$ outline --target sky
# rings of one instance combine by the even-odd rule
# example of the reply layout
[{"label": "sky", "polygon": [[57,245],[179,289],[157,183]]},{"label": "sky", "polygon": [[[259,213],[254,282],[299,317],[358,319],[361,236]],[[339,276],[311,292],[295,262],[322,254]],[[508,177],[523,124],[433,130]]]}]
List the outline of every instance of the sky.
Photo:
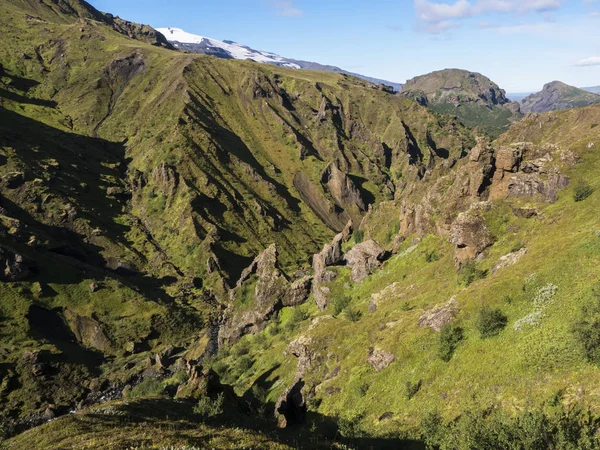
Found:
[{"label": "sky", "polygon": [[538,92],[546,82],[557,80],[580,87],[600,85],[600,0],[287,0],[87,0],[96,8],[128,20],[158,27],[177,27],[191,33],[222,40],[232,40],[259,50],[270,51],[286,57],[334,65],[349,71],[401,83],[415,76],[446,68],[458,68],[483,73],[508,92]]}]

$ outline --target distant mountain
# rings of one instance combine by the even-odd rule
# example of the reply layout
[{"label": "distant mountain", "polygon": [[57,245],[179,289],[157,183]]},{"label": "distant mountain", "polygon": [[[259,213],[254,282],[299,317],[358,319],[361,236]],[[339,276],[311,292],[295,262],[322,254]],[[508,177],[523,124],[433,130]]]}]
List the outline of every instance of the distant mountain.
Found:
[{"label": "distant mountain", "polygon": [[600,86],[595,86],[591,87],[586,87],[580,88],[586,91],[591,92],[596,94],[600,94]]},{"label": "distant mountain", "polygon": [[600,103],[600,95],[595,94],[566,84],[559,81],[555,81],[546,84],[540,92],[532,94],[521,101],[521,111],[524,113],[538,113],[559,110],[564,110],[574,108],[587,106],[591,104]]},{"label": "distant mountain", "polygon": [[519,104],[508,99],[504,90],[488,78],[478,73],[457,69],[447,69],[416,77],[408,81],[402,88],[399,95],[411,99],[440,113],[454,114],[462,120],[464,124],[472,128],[479,127],[492,136],[496,136],[507,128],[509,124],[520,118]]},{"label": "distant mountain", "polygon": [[534,93],[532,92],[528,92],[512,93],[510,92],[506,94],[507,98],[514,102],[519,102],[528,96]]},{"label": "distant mountain", "polygon": [[395,91],[399,91],[402,84],[347,71],[335,66],[319,64],[319,63],[288,58],[269,52],[256,50],[244,45],[228,40],[223,41],[189,33],[177,28],[168,27],[166,28],[157,28],[175,47],[192,53],[205,54],[225,59],[252,60],[258,62],[296,69],[301,69],[341,73],[352,75],[373,83],[391,86]]}]

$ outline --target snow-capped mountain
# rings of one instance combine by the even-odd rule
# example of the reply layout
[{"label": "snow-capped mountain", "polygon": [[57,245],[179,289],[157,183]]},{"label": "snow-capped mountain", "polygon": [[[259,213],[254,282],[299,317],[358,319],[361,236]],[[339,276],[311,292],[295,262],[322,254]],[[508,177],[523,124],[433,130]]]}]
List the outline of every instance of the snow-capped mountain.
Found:
[{"label": "snow-capped mountain", "polygon": [[179,28],[168,27],[155,29],[161,33],[177,48],[191,52],[210,55],[226,59],[235,59],[244,60],[249,59],[257,62],[269,64],[295,69],[300,69],[315,70],[350,74],[377,84],[383,84],[391,86],[397,91],[401,88],[402,84],[374,78],[346,71],[338,67],[320,64],[313,62],[297,60],[283,57],[279,55],[269,52],[256,50],[244,45],[227,40],[223,41],[189,33]]},{"label": "snow-capped mountain", "polygon": [[297,64],[291,63],[280,56],[272,53],[255,50],[243,45],[230,41],[222,41],[206,37],[188,33],[180,28],[157,28],[165,37],[177,47],[188,50],[193,46],[194,53],[204,53],[224,58],[245,60],[250,59],[258,62],[278,65],[291,68],[298,69],[302,68]]}]

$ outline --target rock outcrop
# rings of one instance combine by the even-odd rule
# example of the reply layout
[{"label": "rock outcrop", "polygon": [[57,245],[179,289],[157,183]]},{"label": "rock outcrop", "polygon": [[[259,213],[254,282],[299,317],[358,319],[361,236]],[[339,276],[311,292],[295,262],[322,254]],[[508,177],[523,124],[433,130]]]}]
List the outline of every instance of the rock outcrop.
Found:
[{"label": "rock outcrop", "polygon": [[438,333],[444,325],[453,321],[458,313],[458,305],[454,297],[444,304],[425,311],[421,315],[418,323],[419,327],[429,327]]},{"label": "rock outcrop", "polygon": [[75,337],[84,347],[91,348],[100,351],[105,352],[110,349],[111,344],[102,324],[93,318],[81,316],[73,311],[66,309],[63,313],[66,322],[69,326]]},{"label": "rock outcrop", "polygon": [[284,391],[277,401],[275,407],[275,416],[279,427],[284,428],[296,424],[303,424],[306,420],[307,407],[306,403],[308,395],[303,377],[312,364],[315,356],[309,347],[312,342],[310,338],[303,336],[290,343],[283,355],[292,355],[298,358],[297,370],[294,380],[289,388]]},{"label": "rock outcrop", "polygon": [[352,221],[348,221],[343,231],[336,235],[333,239],[331,243],[326,244],[321,251],[313,256],[312,266],[314,272],[314,276],[312,284],[312,292],[315,299],[316,303],[320,310],[324,310],[328,304],[328,288],[322,285],[331,281],[336,275],[335,273],[327,270],[327,267],[338,265],[343,263],[342,243],[349,239],[352,232]]},{"label": "rock outcrop", "polygon": [[[226,314],[226,319],[219,331],[219,343],[234,342],[244,335],[256,333],[264,329],[269,318],[283,307],[301,305],[307,300],[310,293],[313,280],[312,276],[305,276],[291,283],[278,267],[277,246],[272,244],[253,260],[249,266],[243,270],[235,288],[230,291],[230,306]],[[242,293],[245,283],[252,283],[255,282],[254,290],[250,293],[251,298],[242,299],[248,305],[241,310],[236,310],[235,302]]]},{"label": "rock outcrop", "polygon": [[479,215],[471,211],[460,213],[454,222],[453,222],[449,238],[450,242],[456,245],[455,256],[455,261],[458,266],[470,259],[473,259],[481,253],[485,249],[493,244],[494,240],[485,223],[485,220]]},{"label": "rock outcrop", "polygon": [[395,356],[391,353],[378,348],[370,348],[369,353],[367,360],[368,363],[375,368],[377,372],[379,372],[390,365],[391,363],[395,361]]},{"label": "rock outcrop", "polygon": [[500,270],[515,264],[527,253],[527,248],[521,248],[520,250],[510,253],[501,257],[498,261],[493,267],[491,273],[494,274]]},{"label": "rock outcrop", "polygon": [[382,262],[387,257],[387,253],[375,240],[369,240],[356,245],[345,254],[344,258],[347,264],[351,268],[352,272],[351,278],[355,282],[359,282],[363,280],[375,270],[381,267]]}]

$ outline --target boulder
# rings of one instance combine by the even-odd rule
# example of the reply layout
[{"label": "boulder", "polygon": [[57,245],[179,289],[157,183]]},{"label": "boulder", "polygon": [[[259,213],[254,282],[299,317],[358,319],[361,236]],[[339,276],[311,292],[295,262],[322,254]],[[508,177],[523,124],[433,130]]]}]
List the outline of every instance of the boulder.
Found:
[{"label": "boulder", "polygon": [[484,219],[471,211],[460,213],[451,226],[449,241],[457,246],[455,253],[455,263],[459,266],[468,259],[473,259],[479,255],[482,251],[493,244],[494,240],[485,223]]},{"label": "boulder", "polygon": [[286,295],[284,297],[282,302],[284,307],[293,306],[298,306],[306,302],[309,296],[310,295],[313,277],[311,276],[305,276],[295,281],[290,285]]},{"label": "boulder", "polygon": [[387,257],[387,253],[375,240],[368,240],[354,246],[351,250],[347,252],[344,258],[352,272],[351,276],[353,281],[360,282],[375,270],[381,267],[381,262]]},{"label": "boulder", "polygon": [[66,309],[63,314],[66,322],[69,326],[74,336],[83,346],[104,352],[110,348],[111,344],[102,324],[98,321],[89,317],[81,316],[76,313]]},{"label": "boulder", "polygon": [[419,327],[429,327],[438,333],[444,325],[454,320],[458,312],[458,305],[454,297],[444,304],[425,311],[421,315],[418,323]]},{"label": "boulder", "polygon": [[375,368],[377,372],[379,372],[390,365],[391,363],[395,361],[395,356],[391,353],[378,348],[370,348],[369,353],[367,360],[368,363]]},{"label": "boulder", "polygon": [[493,275],[498,271],[505,268],[515,264],[527,253],[527,248],[523,248],[515,252],[512,252],[506,255],[502,256],[494,266],[491,271]]}]

